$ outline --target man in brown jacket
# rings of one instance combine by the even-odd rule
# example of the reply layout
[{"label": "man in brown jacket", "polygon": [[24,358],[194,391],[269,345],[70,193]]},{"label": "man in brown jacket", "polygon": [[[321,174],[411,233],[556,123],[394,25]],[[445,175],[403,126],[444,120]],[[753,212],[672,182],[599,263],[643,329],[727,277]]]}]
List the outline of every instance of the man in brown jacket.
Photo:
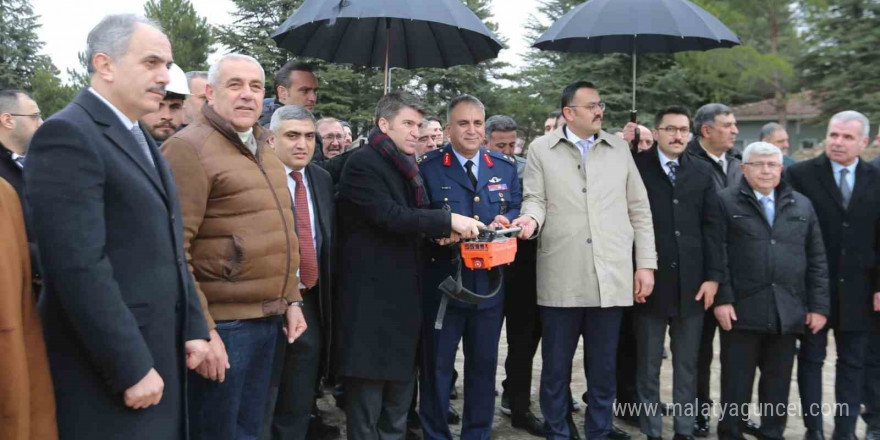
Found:
[{"label": "man in brown jacket", "polygon": [[0,314],[0,348],[3,354],[3,360],[0,364],[0,440],[52,440],[58,438],[55,415],[55,402],[42,330],[35,306],[32,291],[30,261],[21,206],[15,190],[4,180],[0,178],[0,236],[5,237],[0,242]]},{"label": "man in brown jacket", "polygon": [[180,197],[184,228],[184,247],[210,330],[210,351],[189,389],[191,406],[189,413],[191,439],[223,439],[256,438],[260,435],[281,314],[286,317],[284,332],[290,344],[306,329],[296,272],[299,264],[298,240],[294,233],[291,203],[284,166],[266,143],[268,135],[257,123],[264,94],[265,75],[258,62],[249,56],[228,53],[208,70],[207,101],[198,120],[163,143],[163,152],[173,170]]}]

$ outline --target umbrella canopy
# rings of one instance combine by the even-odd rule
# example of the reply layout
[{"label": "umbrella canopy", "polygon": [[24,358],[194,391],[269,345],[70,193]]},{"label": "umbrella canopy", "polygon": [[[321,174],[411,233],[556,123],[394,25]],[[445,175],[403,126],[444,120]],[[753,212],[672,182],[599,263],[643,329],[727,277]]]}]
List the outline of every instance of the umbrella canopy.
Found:
[{"label": "umbrella canopy", "polygon": [[307,0],[272,35],[278,46],[288,50],[297,56],[317,58],[336,63],[347,63],[364,66],[381,67],[422,68],[426,67],[443,68],[459,65],[470,65],[496,57],[503,45],[472,11],[459,0]]},{"label": "umbrella canopy", "polygon": [[556,22],[534,43],[533,47],[544,50],[578,53],[670,53],[684,51],[704,51],[717,48],[728,48],[741,44],[740,39],[719,20],[698,6],[687,0],[590,0],[570,10]]}]

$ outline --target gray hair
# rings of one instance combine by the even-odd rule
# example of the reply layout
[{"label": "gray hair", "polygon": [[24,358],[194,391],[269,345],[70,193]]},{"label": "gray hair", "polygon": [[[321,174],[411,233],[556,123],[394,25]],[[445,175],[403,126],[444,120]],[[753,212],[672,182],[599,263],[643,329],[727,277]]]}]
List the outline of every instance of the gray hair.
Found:
[{"label": "gray hair", "polygon": [[451,118],[450,116],[453,110],[460,104],[464,103],[468,103],[477,106],[485,115],[485,108],[482,102],[477,98],[471,95],[466,94],[462,94],[452,99],[449,103],[447,107],[447,113],[446,117],[447,123],[451,123]]},{"label": "gray hair", "polygon": [[726,105],[718,103],[710,103],[699,108],[694,117],[694,132],[697,137],[702,137],[701,133],[702,127],[706,125],[711,126],[715,123],[715,118],[719,115],[728,115],[733,113],[731,108]]},{"label": "gray hair", "polygon": [[303,107],[296,105],[285,105],[275,110],[271,118],[270,125],[270,129],[273,133],[278,134],[277,132],[281,127],[282,122],[288,120],[310,121],[314,125],[316,125],[316,121],[314,116],[310,111]]},{"label": "gray hair", "polygon": [[376,109],[376,123],[378,124],[379,119],[385,119],[389,122],[397,116],[401,109],[408,107],[413,109],[424,116],[425,110],[420,100],[412,94],[405,92],[392,92],[384,96],[378,101]]},{"label": "gray hair", "polygon": [[857,111],[849,110],[846,111],[842,111],[832,116],[829,123],[836,121],[844,122],[857,121],[861,123],[863,130],[863,138],[866,138],[870,136],[870,124],[868,118],[863,114]]},{"label": "gray hair", "polygon": [[191,72],[186,72],[185,75],[187,81],[187,85],[191,87],[191,81],[196,78],[199,78],[204,79],[207,81],[208,76],[208,72],[206,71],[189,71]]},{"label": "gray hair", "polygon": [[87,60],[87,72],[92,75],[96,72],[91,60],[99,53],[105,54],[114,60],[118,60],[127,53],[131,38],[138,24],[143,24],[161,31],[161,26],[153,20],[134,14],[117,14],[105,16],[89,33],[87,37],[87,47],[85,55]]},{"label": "gray hair", "polygon": [[265,71],[257,60],[250,56],[238,53],[230,53],[222,56],[216,62],[210,66],[207,76],[207,82],[213,86],[217,86],[219,79],[221,67],[224,62],[230,60],[234,60],[250,62],[258,66],[260,70],[263,82],[265,85]]},{"label": "gray hair", "polygon": [[509,116],[503,115],[494,115],[486,120],[485,131],[486,139],[490,138],[492,133],[496,131],[501,132],[506,132],[515,131],[519,128],[514,119]]},{"label": "gray hair", "polygon": [[774,134],[779,131],[786,131],[785,127],[775,122],[771,122],[764,125],[761,129],[759,135],[759,140],[763,141],[769,138]]},{"label": "gray hair", "polygon": [[774,155],[778,156],[781,164],[784,157],[782,151],[776,146],[767,142],[755,142],[748,145],[745,149],[742,155],[742,163],[749,163],[751,156],[767,156]]}]

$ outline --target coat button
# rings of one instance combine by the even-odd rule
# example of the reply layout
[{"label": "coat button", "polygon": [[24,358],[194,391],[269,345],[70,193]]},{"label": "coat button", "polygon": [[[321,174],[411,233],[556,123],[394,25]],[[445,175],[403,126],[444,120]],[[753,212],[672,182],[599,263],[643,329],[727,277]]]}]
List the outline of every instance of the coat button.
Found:
[{"label": "coat button", "polygon": [[840,254],[844,256],[847,255],[847,250],[845,249],[841,249]]},{"label": "coat button", "polygon": [[588,238],[587,241],[588,244],[591,244],[592,243],[592,239],[590,238]]},{"label": "coat button", "polygon": [[176,220],[175,214],[174,216],[173,214],[170,216],[170,220],[173,222],[177,221]]},{"label": "coat button", "polygon": [[587,191],[587,189],[586,188],[582,188],[582,193],[586,193]]},{"label": "coat button", "polygon": [[681,235],[680,231],[675,230],[677,231],[674,232],[674,234],[676,237],[680,237]]},{"label": "coat button", "polygon": [[773,287],[776,287],[776,283],[771,283],[772,288]]},{"label": "coat button", "polygon": [[677,199],[673,199],[673,204],[677,204],[675,205],[679,204],[679,200]]},{"label": "coat button", "polygon": [[845,281],[845,280],[844,278],[840,278],[839,282],[842,283],[846,282]]},{"label": "coat button", "polygon": [[672,262],[670,266],[674,269],[675,268],[677,268],[677,262]]},{"label": "coat button", "polygon": [[479,215],[474,215],[473,218],[478,221],[480,220],[480,219]]},{"label": "coat button", "polygon": [[477,197],[474,197],[474,202],[478,202],[477,203],[481,201],[479,200],[481,200],[479,196],[475,196]]},{"label": "coat button", "polygon": [[776,244],[776,240],[775,239],[771,239],[770,242],[771,245],[775,245]]},{"label": "coat button", "polygon": [[842,225],[844,228],[848,228],[849,227],[849,223],[847,222],[843,222]]}]

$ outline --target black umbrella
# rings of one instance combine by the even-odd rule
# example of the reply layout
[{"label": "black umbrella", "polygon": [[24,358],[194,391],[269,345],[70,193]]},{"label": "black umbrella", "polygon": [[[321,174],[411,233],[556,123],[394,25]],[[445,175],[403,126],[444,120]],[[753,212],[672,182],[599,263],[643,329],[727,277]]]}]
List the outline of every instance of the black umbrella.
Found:
[{"label": "black umbrella", "polygon": [[635,122],[636,106],[636,62],[638,53],[670,53],[684,51],[704,51],[717,48],[729,48],[741,44],[739,38],[714,16],[688,0],[590,0],[569,11],[558,20],[534,43],[533,47],[543,50],[577,53],[632,53],[633,74],[632,121]]},{"label": "black umbrella", "polygon": [[332,62],[384,68],[386,93],[389,67],[414,68],[431,67],[442,68],[467,64],[472,65],[484,60],[496,57],[502,46],[496,37],[470,9],[459,0],[306,0],[272,35],[278,46],[288,50],[297,56],[317,58]]}]

